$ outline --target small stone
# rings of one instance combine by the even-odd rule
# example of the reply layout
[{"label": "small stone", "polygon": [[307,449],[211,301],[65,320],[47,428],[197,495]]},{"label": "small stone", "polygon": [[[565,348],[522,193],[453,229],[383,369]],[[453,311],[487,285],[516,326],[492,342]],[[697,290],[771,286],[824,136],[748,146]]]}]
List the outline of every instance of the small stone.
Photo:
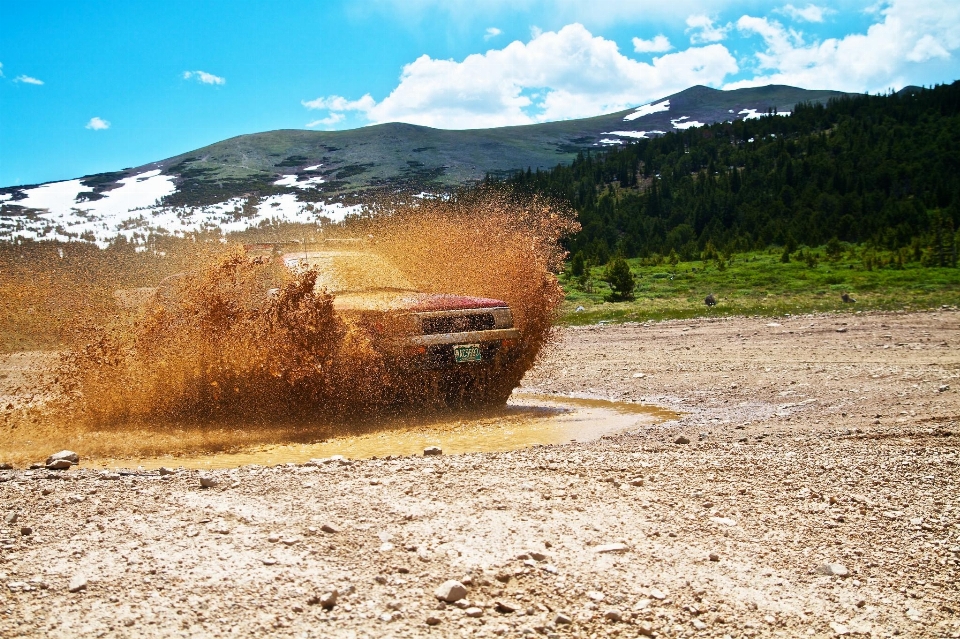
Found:
[{"label": "small stone", "polygon": [[75,452],[67,450],[64,450],[49,456],[46,460],[45,464],[48,465],[55,461],[62,460],[68,461],[72,464],[79,464],[80,459],[79,455]]},{"label": "small stone", "polygon": [[663,601],[667,595],[660,590],[656,588],[650,588],[650,596],[655,599]]},{"label": "small stone", "polygon": [[280,541],[280,536],[275,534],[272,534],[267,537],[267,541],[271,543],[275,543],[279,541]]},{"label": "small stone", "polygon": [[100,475],[101,479],[113,481],[120,480],[121,478],[120,474],[115,472],[105,472]]},{"label": "small stone", "polygon": [[654,633],[653,627],[650,622],[645,621],[638,624],[638,631],[640,635],[653,637]]},{"label": "small stone", "polygon": [[15,523],[18,519],[18,513],[14,512],[10,512],[5,515],[4,519],[5,523],[10,524]]},{"label": "small stone", "polygon": [[0,470],[13,470],[13,465],[9,463],[0,463]]},{"label": "small stone", "polygon": [[690,439],[682,435],[677,437],[674,441],[675,444],[688,444],[690,443]]},{"label": "small stone", "polygon": [[424,449],[423,452],[423,456],[437,456],[442,455],[442,449],[437,446],[431,446]]},{"label": "small stone", "polygon": [[835,635],[840,636],[844,636],[849,634],[850,632],[849,628],[845,625],[837,622],[830,622],[829,627],[834,631]]},{"label": "small stone", "polygon": [[466,616],[473,618],[480,618],[483,614],[483,610],[478,607],[469,607],[464,611]]},{"label": "small stone", "polygon": [[850,573],[846,567],[838,563],[825,563],[819,567],[818,572],[821,574],[831,576],[837,576],[843,578],[849,577]]},{"label": "small stone", "polygon": [[441,619],[435,616],[428,616],[425,621],[426,624],[430,626],[435,626],[441,624]]},{"label": "small stone", "polygon": [[454,580],[448,580],[442,584],[436,589],[435,594],[436,598],[449,603],[453,603],[467,596],[467,590],[461,582]]},{"label": "small stone", "polygon": [[538,561],[544,561],[547,557],[547,555],[543,553],[534,551],[528,553],[531,559]]},{"label": "small stone", "polygon": [[50,461],[46,463],[45,468],[48,470],[68,470],[72,466],[72,462],[67,459],[55,459],[57,460]]},{"label": "small stone", "polygon": [[395,545],[390,542],[383,542],[379,548],[379,552],[384,553],[390,552],[395,549]]},{"label": "small stone", "polygon": [[165,467],[159,467],[158,472],[161,476],[172,475],[176,473],[176,471],[172,469]]},{"label": "small stone", "polygon": [[333,590],[321,594],[318,601],[321,606],[325,609],[331,609],[337,604],[339,592],[334,588]]},{"label": "small stone", "polygon": [[942,393],[950,390],[950,386],[945,384],[940,386],[939,385],[938,392]]},{"label": "small stone", "polygon": [[713,562],[717,562],[720,560],[720,556],[716,553],[710,553],[709,556],[709,560]]},{"label": "small stone", "polygon": [[597,546],[592,551],[599,554],[610,553],[618,553],[627,551],[629,548],[626,544],[620,543],[614,543]]},{"label": "small stone", "polygon": [[329,534],[334,534],[339,532],[338,528],[328,523],[324,523],[320,528],[320,530]]},{"label": "small stone", "polygon": [[268,557],[261,560],[264,565],[269,566],[275,565],[277,562],[276,558]]},{"label": "small stone", "polygon": [[558,625],[568,625],[572,623],[572,619],[568,616],[563,613],[558,613],[554,619],[554,623]]},{"label": "small stone", "polygon": [[707,629],[707,624],[700,620],[695,618],[691,622],[696,630],[701,631]]},{"label": "small stone", "polygon": [[589,591],[586,593],[588,598],[596,602],[604,601],[605,596],[602,592],[596,591]]},{"label": "small stone", "polygon": [[629,485],[637,487],[643,486],[644,484],[644,480],[643,478],[638,476],[628,481]]},{"label": "small stone", "polygon": [[209,475],[200,475],[200,486],[203,488],[214,488],[219,485],[219,481],[216,477]]},{"label": "small stone", "polygon": [[28,536],[32,534],[33,532],[33,528],[29,526],[21,526],[20,529],[20,534],[23,536]]},{"label": "small stone", "polygon": [[495,602],[495,610],[502,614],[509,614],[514,612],[520,608],[520,605],[513,602],[502,599],[497,599]]},{"label": "small stone", "polygon": [[87,578],[83,575],[78,574],[73,577],[70,581],[68,587],[68,592],[74,593],[86,589],[88,584]]},{"label": "small stone", "polygon": [[622,621],[623,617],[621,611],[616,609],[608,609],[604,614],[604,618],[612,622],[618,622]]}]

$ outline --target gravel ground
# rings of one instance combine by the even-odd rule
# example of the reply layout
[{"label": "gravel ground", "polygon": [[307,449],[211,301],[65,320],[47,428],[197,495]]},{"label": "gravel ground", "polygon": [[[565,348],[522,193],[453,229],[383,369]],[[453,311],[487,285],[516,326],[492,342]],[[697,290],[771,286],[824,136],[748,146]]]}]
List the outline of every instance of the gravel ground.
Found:
[{"label": "gravel ground", "polygon": [[558,342],[524,381],[526,392],[573,393],[658,404],[685,411],[682,419],[585,444],[543,446],[515,452],[368,460],[328,460],[305,466],[245,467],[203,475],[187,470],[164,476],[86,471],[0,471],[0,636],[156,636],[606,636],[713,637],[792,636],[960,637],[960,379],[960,312],[945,310],[928,313],[801,316],[776,319],[733,318],[563,329]]}]

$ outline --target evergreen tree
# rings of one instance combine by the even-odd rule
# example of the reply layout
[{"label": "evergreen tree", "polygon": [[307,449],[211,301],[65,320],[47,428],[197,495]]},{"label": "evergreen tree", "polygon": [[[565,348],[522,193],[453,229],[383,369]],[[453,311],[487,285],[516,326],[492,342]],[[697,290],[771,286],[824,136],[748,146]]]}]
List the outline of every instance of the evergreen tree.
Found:
[{"label": "evergreen tree", "polygon": [[604,274],[604,279],[611,287],[613,291],[610,297],[610,301],[615,301],[632,300],[635,283],[634,277],[627,262],[622,255],[616,255],[607,265]]}]

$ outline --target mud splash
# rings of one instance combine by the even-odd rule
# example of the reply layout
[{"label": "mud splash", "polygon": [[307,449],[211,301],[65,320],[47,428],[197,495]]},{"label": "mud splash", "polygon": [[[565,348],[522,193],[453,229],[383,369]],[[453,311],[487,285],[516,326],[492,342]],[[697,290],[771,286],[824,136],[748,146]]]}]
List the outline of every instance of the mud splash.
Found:
[{"label": "mud splash", "polygon": [[[212,455],[162,456],[136,459],[133,464],[146,470],[155,469],[162,466],[195,469],[233,468],[253,464],[264,466],[292,463],[301,464],[311,459],[339,456],[349,459],[419,455],[427,446],[439,446],[445,454],[481,452],[502,452],[542,445],[592,441],[603,437],[678,418],[675,412],[654,406],[570,397],[515,394],[504,407],[480,413],[468,413],[428,419],[403,419],[353,424],[351,434],[337,435],[343,426],[316,424],[315,432],[328,434],[329,438],[313,443],[264,446],[242,451]],[[90,466],[98,468],[128,468],[132,465],[129,459],[97,459]]]},{"label": "mud splash", "polygon": [[[74,340],[48,386],[30,390],[43,401],[32,403],[27,413],[6,412],[4,422],[26,445],[32,432],[45,441],[86,441],[93,454],[145,454],[224,451],[265,442],[312,440],[309,425],[333,416],[341,423],[377,416],[418,413],[503,404],[550,338],[550,327],[563,294],[553,274],[564,256],[558,240],[579,228],[572,213],[541,200],[494,189],[480,188],[446,199],[412,201],[383,205],[376,215],[324,230],[318,243],[361,240],[371,259],[362,267],[377,276],[378,263],[389,263],[416,294],[498,299],[508,304],[520,336],[508,354],[475,367],[424,368],[410,365],[384,348],[404,322],[372,321],[342,311],[343,300],[353,292],[331,292],[317,268],[290,269],[279,250],[257,255],[235,244],[211,254],[208,244],[193,263],[183,257],[191,248],[185,245],[174,262],[182,269],[145,287],[142,267],[136,277],[108,277],[95,289],[100,292],[88,315],[75,314],[68,322]],[[120,294],[105,294],[110,282],[122,280],[134,285]],[[383,276],[386,288],[394,287],[398,278]],[[105,298],[115,305],[111,313],[104,313]],[[298,246],[308,254],[312,247],[305,242]],[[379,298],[362,293],[368,303]]]}]

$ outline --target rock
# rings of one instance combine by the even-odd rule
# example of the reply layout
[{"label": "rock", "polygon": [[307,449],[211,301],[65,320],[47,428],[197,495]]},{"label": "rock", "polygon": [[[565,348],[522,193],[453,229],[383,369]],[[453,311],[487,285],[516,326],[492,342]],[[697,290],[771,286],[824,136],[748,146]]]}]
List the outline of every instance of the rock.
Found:
[{"label": "rock", "polygon": [[843,578],[849,577],[850,573],[844,565],[837,563],[825,563],[819,567],[818,572],[821,574],[831,576],[837,576]]},{"label": "rock", "polygon": [[503,599],[497,599],[495,602],[495,610],[502,614],[508,614],[512,613],[516,611],[520,608],[519,604]]},{"label": "rock", "polygon": [[6,524],[11,524],[15,523],[18,519],[18,513],[14,512],[10,512],[5,515],[4,520]]},{"label": "rock", "polygon": [[850,630],[846,625],[836,622],[830,622],[829,626],[834,632],[836,636],[845,636],[850,634]]},{"label": "rock", "polygon": [[165,467],[160,467],[158,470],[159,475],[163,476],[172,475],[176,473],[176,471],[172,469]]},{"label": "rock", "polygon": [[67,459],[58,459],[56,460],[50,461],[46,464],[45,468],[48,470],[66,470],[70,468],[73,464]]},{"label": "rock", "polygon": [[709,556],[709,560],[713,562],[717,562],[720,560],[720,556],[716,553],[710,553]]},{"label": "rock", "polygon": [[33,528],[29,526],[21,526],[20,529],[20,534],[23,536],[28,536],[32,534],[33,532]]},{"label": "rock", "polygon": [[55,461],[64,460],[68,461],[72,464],[79,464],[80,459],[79,455],[75,452],[67,450],[64,450],[47,457],[45,464],[48,465]]},{"label": "rock", "polygon": [[441,624],[441,619],[435,616],[428,616],[425,621],[426,624],[430,626],[435,626]]},{"label": "rock", "polygon": [[940,386],[939,385],[938,392],[942,393],[950,390],[950,386],[945,384]]},{"label": "rock", "polygon": [[614,543],[597,546],[592,551],[599,554],[610,553],[618,553],[627,551],[629,548],[626,544],[620,543]]},{"label": "rock", "polygon": [[650,588],[650,596],[655,599],[662,601],[662,600],[666,599],[666,594],[660,590],[656,588]]},{"label": "rock", "polygon": [[654,636],[654,632],[652,624],[649,622],[645,621],[638,624],[638,631],[640,635],[645,636]]},{"label": "rock", "polygon": [[384,553],[391,552],[395,549],[395,545],[390,542],[383,542],[379,548],[379,552]]},{"label": "rock", "polygon": [[219,485],[219,481],[216,477],[209,475],[201,475],[199,480],[201,488],[214,488]]},{"label": "rock", "polygon": [[267,536],[267,541],[271,543],[275,543],[280,541],[280,536],[276,534],[271,534]]},{"label": "rock", "polygon": [[115,472],[105,472],[100,475],[101,479],[114,481],[122,479],[121,478],[120,474]]},{"label": "rock", "polygon": [[568,625],[572,623],[572,619],[568,616],[563,613],[558,613],[554,619],[554,623],[558,625]]},{"label": "rock", "polygon": [[277,560],[272,557],[262,558],[261,560],[264,565],[269,566],[275,565],[277,564]]},{"label": "rock", "polygon": [[674,441],[675,444],[688,444],[690,443],[690,439],[682,435],[677,437]]},{"label": "rock", "polygon": [[72,593],[78,592],[87,588],[88,582],[86,576],[79,574],[72,577],[69,583],[68,587],[68,591]]},{"label": "rock", "polygon": [[320,528],[320,530],[329,534],[334,534],[339,532],[339,529],[328,523],[324,523]]},{"label": "rock", "polygon": [[323,593],[321,595],[310,600],[311,603],[318,604],[325,609],[332,609],[337,603],[339,594],[338,590],[334,589]]},{"label": "rock", "polygon": [[694,618],[691,623],[697,631],[701,631],[707,629],[707,624],[702,621],[698,619]]},{"label": "rock", "polygon": [[9,463],[0,463],[0,470],[13,470],[13,465]]},{"label": "rock", "polygon": [[604,601],[605,596],[602,592],[596,591],[589,591],[586,593],[588,598],[596,602]]},{"label": "rock", "polygon": [[547,555],[543,553],[534,551],[528,553],[530,558],[536,561],[544,561],[547,557]]},{"label": "rock", "polygon": [[623,617],[621,611],[617,609],[608,609],[604,614],[604,618],[612,622],[618,622],[622,621]]},{"label": "rock", "polygon": [[483,610],[478,607],[469,607],[464,611],[466,616],[473,618],[480,618],[483,614]]},{"label": "rock", "polygon": [[437,446],[431,446],[424,449],[423,452],[423,456],[437,456],[442,455],[442,449]]},{"label": "rock", "polygon": [[732,519],[728,518],[720,517],[710,517],[710,521],[721,525],[728,526],[736,526],[736,521]]},{"label": "rock", "polygon": [[448,580],[442,584],[436,589],[435,594],[436,598],[447,603],[453,603],[467,596],[467,589],[463,584],[455,580]]}]

